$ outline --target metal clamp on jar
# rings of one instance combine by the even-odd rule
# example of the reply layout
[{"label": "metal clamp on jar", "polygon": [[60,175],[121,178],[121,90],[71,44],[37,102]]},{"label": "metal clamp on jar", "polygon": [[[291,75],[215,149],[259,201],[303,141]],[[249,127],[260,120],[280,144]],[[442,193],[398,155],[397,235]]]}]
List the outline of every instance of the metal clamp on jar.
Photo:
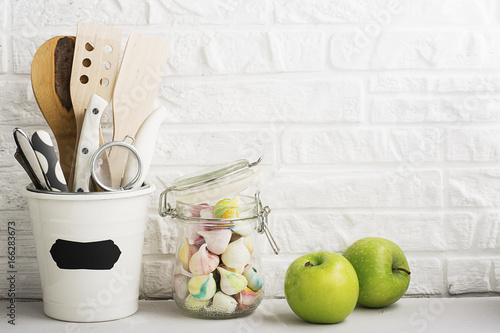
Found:
[{"label": "metal clamp on jar", "polygon": [[[261,266],[257,234],[265,234],[274,252],[278,255],[279,249],[268,227],[268,217],[271,208],[262,205],[259,190],[252,196],[240,194],[248,187],[256,172],[255,167],[261,162],[261,158],[252,164],[245,160],[239,160],[175,179],[173,185],[165,190],[160,196],[159,205],[159,213],[161,217],[169,216],[178,222],[179,232],[174,270],[174,299],[181,310],[187,315],[202,318],[230,318],[244,316],[254,311],[260,303],[263,297],[264,284]],[[169,193],[175,194],[175,208],[170,205],[168,198]]]}]

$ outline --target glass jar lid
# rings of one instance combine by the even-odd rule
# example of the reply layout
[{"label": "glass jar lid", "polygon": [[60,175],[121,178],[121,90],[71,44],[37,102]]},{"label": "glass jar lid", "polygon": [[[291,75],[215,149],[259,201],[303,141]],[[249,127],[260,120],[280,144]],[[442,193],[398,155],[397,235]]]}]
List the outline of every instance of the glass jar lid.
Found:
[{"label": "glass jar lid", "polygon": [[171,192],[175,192],[176,200],[189,204],[193,204],[216,199],[240,192],[247,188],[253,178],[260,169],[255,167],[262,161],[262,156],[256,161],[251,163],[246,160],[242,159],[204,169],[175,179],[173,185],[165,190]]}]

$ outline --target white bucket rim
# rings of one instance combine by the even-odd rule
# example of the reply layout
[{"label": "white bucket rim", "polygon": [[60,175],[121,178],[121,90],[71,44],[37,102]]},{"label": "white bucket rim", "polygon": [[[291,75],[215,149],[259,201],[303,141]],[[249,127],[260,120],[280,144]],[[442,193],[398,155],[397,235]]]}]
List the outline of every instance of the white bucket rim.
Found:
[{"label": "white bucket rim", "polygon": [[152,193],[156,188],[154,184],[146,182],[144,182],[143,186],[137,189],[127,190],[112,192],[60,192],[39,190],[35,188],[33,184],[30,184],[22,189],[22,193],[25,197],[35,199],[70,201],[84,201],[103,200],[107,200],[134,197]]}]

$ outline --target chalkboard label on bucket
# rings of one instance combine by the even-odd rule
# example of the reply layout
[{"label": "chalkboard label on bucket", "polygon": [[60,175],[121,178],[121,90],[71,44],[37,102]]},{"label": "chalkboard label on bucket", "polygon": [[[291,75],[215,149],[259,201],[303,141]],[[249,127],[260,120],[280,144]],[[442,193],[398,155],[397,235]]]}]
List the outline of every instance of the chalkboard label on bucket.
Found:
[{"label": "chalkboard label on bucket", "polygon": [[57,239],[55,243],[51,247],[50,251],[52,258],[60,269],[69,269],[108,270],[112,269],[114,265],[118,260],[121,254],[119,247],[111,240],[107,240],[91,242],[78,242],[60,239]]}]

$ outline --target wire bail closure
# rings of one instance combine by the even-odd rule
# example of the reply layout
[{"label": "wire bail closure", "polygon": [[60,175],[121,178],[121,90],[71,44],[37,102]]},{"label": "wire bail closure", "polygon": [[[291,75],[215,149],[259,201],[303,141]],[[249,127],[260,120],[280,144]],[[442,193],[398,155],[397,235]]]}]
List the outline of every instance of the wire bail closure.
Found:
[{"label": "wire bail closure", "polygon": [[175,187],[169,187],[164,191],[160,194],[158,212],[158,214],[162,217],[170,216],[171,218],[175,218],[176,214],[176,212],[175,208],[172,208],[170,204],[169,204],[167,200],[168,196],[168,193],[175,189],[173,188]]},{"label": "wire bail closure", "polygon": [[273,237],[271,232],[268,227],[268,216],[271,210],[268,206],[263,207],[260,196],[260,191],[256,191],[255,198],[258,209],[258,223],[257,232],[260,234],[265,233],[266,237],[268,240],[275,254],[278,255],[280,251],[280,249],[277,244]]}]

